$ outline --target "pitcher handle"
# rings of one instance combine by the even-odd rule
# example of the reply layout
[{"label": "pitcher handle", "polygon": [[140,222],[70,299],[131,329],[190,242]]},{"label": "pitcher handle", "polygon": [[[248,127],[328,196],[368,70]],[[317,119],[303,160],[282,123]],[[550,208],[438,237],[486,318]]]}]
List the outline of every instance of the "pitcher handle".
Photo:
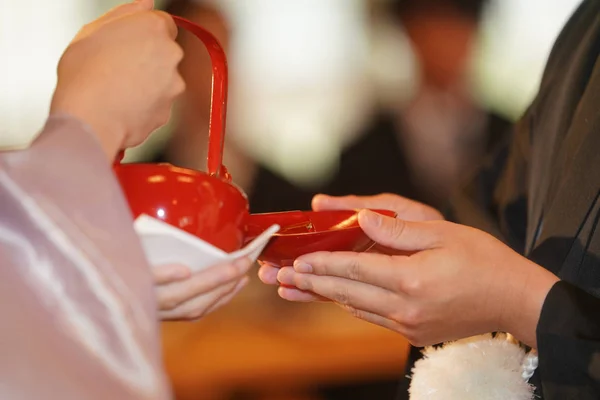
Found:
[{"label": "pitcher handle", "polygon": [[[226,169],[222,164],[226,120],[228,93],[228,68],[226,56],[222,47],[216,38],[208,31],[194,23],[177,15],[172,17],[177,26],[188,31],[194,35],[204,43],[211,59],[212,67],[212,90],[209,123],[209,135],[207,166],[207,173],[212,176],[219,177],[227,180],[231,179]],[[125,155],[123,150],[118,155],[114,162],[115,165],[119,164]]]}]

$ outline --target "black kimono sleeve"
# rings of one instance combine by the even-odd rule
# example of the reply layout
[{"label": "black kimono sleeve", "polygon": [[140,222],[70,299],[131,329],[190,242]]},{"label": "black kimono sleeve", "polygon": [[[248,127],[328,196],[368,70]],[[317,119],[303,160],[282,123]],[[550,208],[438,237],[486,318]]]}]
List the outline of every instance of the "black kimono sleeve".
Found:
[{"label": "black kimono sleeve", "polygon": [[538,368],[539,378],[543,389],[544,399],[600,399],[600,299],[567,282],[561,281],[556,284],[549,293],[544,304],[537,329],[537,340],[540,357],[540,364]]}]

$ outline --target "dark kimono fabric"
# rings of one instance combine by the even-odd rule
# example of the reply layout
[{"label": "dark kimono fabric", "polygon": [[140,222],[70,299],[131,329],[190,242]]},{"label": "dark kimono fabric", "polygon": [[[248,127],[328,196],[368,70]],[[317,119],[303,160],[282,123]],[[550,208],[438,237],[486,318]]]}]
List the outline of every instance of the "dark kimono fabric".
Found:
[{"label": "dark kimono fabric", "polygon": [[[531,382],[537,386],[537,395],[546,400],[600,399],[600,232],[596,232],[600,211],[598,197],[600,190],[600,0],[589,0],[582,3],[559,36],[548,61],[538,95],[515,129],[513,139],[494,156],[472,183],[452,201],[447,213],[451,219],[481,228],[502,238],[511,246],[559,276],[562,280],[553,287],[544,304],[537,329],[537,337],[540,365]],[[408,381],[403,381],[399,398],[407,398]],[[419,355],[413,350],[413,359]]]}]

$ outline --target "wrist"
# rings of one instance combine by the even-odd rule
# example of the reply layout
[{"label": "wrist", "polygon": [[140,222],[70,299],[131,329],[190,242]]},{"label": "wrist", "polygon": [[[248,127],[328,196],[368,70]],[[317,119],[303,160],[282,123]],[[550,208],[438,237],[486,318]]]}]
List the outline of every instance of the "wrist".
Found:
[{"label": "wrist", "polygon": [[120,127],[101,113],[91,107],[87,107],[82,104],[73,105],[53,100],[50,110],[50,116],[57,115],[67,115],[78,120],[81,123],[86,125],[99,142],[102,149],[111,163],[114,159],[122,148],[126,137],[125,130]]},{"label": "wrist", "polygon": [[512,268],[515,272],[514,276],[510,278],[512,290],[504,290],[505,297],[503,309],[499,324],[502,331],[510,333],[521,342],[533,348],[537,348],[536,332],[543,305],[550,290],[560,279],[549,271],[525,258],[520,256],[520,262]]}]

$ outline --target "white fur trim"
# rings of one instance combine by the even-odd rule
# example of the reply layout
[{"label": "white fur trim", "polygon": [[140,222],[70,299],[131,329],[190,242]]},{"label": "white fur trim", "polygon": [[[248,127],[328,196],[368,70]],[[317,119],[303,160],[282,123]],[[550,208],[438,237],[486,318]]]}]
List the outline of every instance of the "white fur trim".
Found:
[{"label": "white fur trim", "polygon": [[488,334],[445,344],[438,348],[428,348],[423,352],[424,358],[416,362],[409,391],[411,400],[532,400],[534,387],[527,382],[537,365],[537,358],[535,354],[526,355],[525,351],[517,344],[509,342],[505,335],[499,335],[495,338]]}]

